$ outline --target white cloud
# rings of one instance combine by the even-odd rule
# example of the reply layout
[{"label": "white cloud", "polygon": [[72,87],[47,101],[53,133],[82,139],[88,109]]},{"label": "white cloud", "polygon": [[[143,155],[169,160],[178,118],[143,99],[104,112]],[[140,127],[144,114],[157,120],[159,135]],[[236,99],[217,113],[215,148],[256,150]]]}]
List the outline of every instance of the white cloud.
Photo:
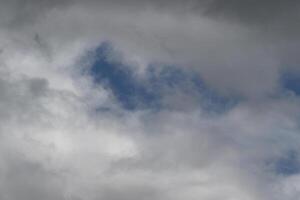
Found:
[{"label": "white cloud", "polygon": [[[278,86],[282,60],[286,56],[283,52],[294,52],[297,47],[290,48],[284,41],[285,36],[277,37],[275,44],[271,44],[260,31],[245,21],[237,23],[229,20],[216,20],[212,17],[205,16],[190,8],[200,4],[196,2],[180,7],[177,1],[172,6],[167,1],[143,2],[128,1],[129,5],[124,5],[117,1],[110,3],[101,2],[43,1],[30,1],[23,3],[13,0],[11,3],[1,2],[0,35],[0,138],[0,198],[5,200],[66,199],[78,200],[89,199],[105,199],[110,200],[127,199],[180,200],[185,199],[232,200],[237,199],[254,200],[295,199],[299,196],[298,173],[288,176],[276,174],[273,165],[289,150],[299,153],[299,98],[293,95],[274,98],[268,97]],[[129,63],[141,71],[151,62],[165,62],[183,66],[198,72],[209,86],[227,95],[238,94],[247,98],[229,111],[218,116],[210,116],[195,106],[185,110],[179,108],[198,103],[180,94],[176,95],[162,94],[165,102],[173,105],[172,109],[156,111],[146,110],[129,111],[121,108],[112,94],[102,85],[93,83],[89,76],[80,72],[90,64],[81,58],[88,51],[107,40],[112,42],[124,55],[123,61]],[[96,111],[100,107],[109,107],[109,112]],[[293,59],[292,67],[296,68],[297,59]],[[286,50],[279,49],[277,45],[286,47]],[[141,77],[146,74],[136,73]]]}]

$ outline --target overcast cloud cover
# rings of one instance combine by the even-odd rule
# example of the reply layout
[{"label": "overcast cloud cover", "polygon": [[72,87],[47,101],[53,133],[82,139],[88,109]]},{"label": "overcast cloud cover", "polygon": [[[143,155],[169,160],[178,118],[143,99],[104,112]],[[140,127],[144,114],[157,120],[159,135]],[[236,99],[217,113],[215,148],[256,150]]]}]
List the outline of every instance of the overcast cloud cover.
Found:
[{"label": "overcast cloud cover", "polygon": [[85,0],[0,0],[0,200],[211,200],[299,200],[300,194],[300,76],[299,60],[300,40],[300,1],[294,0]]}]

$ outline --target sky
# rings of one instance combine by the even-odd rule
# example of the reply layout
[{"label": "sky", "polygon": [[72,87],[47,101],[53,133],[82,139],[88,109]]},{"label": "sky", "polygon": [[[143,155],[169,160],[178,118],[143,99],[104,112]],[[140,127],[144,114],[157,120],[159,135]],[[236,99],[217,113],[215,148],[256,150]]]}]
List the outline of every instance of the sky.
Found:
[{"label": "sky", "polygon": [[0,0],[0,200],[211,200],[298,200],[300,196],[300,70],[298,53],[300,49],[300,2],[295,0],[129,0]]}]

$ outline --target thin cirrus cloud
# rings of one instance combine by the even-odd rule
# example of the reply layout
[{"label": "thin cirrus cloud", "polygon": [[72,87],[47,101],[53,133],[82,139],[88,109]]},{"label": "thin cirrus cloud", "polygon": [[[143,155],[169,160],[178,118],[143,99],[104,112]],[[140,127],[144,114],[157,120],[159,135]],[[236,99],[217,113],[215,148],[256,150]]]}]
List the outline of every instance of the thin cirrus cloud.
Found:
[{"label": "thin cirrus cloud", "polygon": [[300,194],[299,180],[299,124],[300,116],[298,55],[299,41],[297,23],[299,16],[299,3],[295,1],[206,0],[200,1],[135,0],[91,1],[65,0],[61,1],[14,0],[0,2],[0,174],[0,199],[9,200],[23,199],[27,200],[97,200],[141,199],[162,200],[202,199],[289,200],[298,199]]}]

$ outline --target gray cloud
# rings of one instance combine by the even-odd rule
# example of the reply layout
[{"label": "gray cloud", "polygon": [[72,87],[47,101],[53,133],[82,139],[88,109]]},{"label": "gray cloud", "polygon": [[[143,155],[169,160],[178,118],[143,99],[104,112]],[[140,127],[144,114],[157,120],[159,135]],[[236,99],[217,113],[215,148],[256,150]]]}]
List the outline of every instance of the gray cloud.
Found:
[{"label": "gray cloud", "polygon": [[[50,43],[47,48],[47,52],[54,52],[72,45],[76,44],[87,45],[81,49],[109,40],[125,53],[129,62],[134,63],[141,69],[150,62],[157,61],[196,68],[203,78],[213,87],[226,94],[237,94],[253,98],[271,94],[278,88],[277,84],[280,72],[288,67],[297,65],[296,49],[290,45],[298,42],[296,27],[298,4],[295,0],[284,3],[280,1],[221,1],[188,1],[184,3],[177,1],[124,1],[120,2],[116,0],[108,2],[104,1],[50,1],[28,1],[21,3],[3,3],[3,9],[11,11],[4,13],[3,21],[6,26],[9,34],[18,39],[22,38],[26,41],[18,43],[26,43],[37,35],[44,40],[43,45]],[[24,13],[24,17],[17,16]],[[233,76],[236,72],[240,76]],[[9,27],[14,27],[11,32]]]},{"label": "gray cloud", "polygon": [[2,199],[15,199],[36,200],[40,199],[51,200],[56,199],[60,200],[64,199],[62,191],[61,191],[63,184],[60,176],[56,176],[54,171],[47,171],[37,163],[32,163],[19,157],[15,155],[11,155],[12,157],[5,160],[7,166],[5,173],[3,178],[2,176],[3,185],[1,188],[1,195],[0,195]]},{"label": "gray cloud", "polygon": [[[57,200],[61,199],[82,200],[88,199],[95,200],[143,199],[164,200],[201,199],[216,200],[225,199],[266,200],[293,200],[299,197],[299,175],[297,171],[287,175],[278,172],[274,166],[285,157],[287,152],[299,153],[299,96],[281,92],[280,80],[281,70],[298,70],[298,40],[296,23],[298,16],[298,3],[294,1],[191,1],[75,1],[39,1],[35,0],[21,1],[0,1],[0,70],[0,198],[5,200],[36,199]],[[184,83],[170,91],[162,90],[161,95],[168,109],[155,111],[151,110],[126,111],[121,108],[113,95],[104,85],[94,83],[88,75],[82,73],[82,69],[88,68],[93,58],[81,59],[88,52],[104,41],[110,41],[123,55],[108,55],[132,67],[142,85],[148,77],[144,71],[149,63],[156,62],[182,67],[200,76],[210,88],[227,97],[234,95],[241,96],[245,99],[226,112],[215,116],[208,115],[193,97],[193,87]],[[106,112],[97,111],[99,107],[109,108]]]}]

